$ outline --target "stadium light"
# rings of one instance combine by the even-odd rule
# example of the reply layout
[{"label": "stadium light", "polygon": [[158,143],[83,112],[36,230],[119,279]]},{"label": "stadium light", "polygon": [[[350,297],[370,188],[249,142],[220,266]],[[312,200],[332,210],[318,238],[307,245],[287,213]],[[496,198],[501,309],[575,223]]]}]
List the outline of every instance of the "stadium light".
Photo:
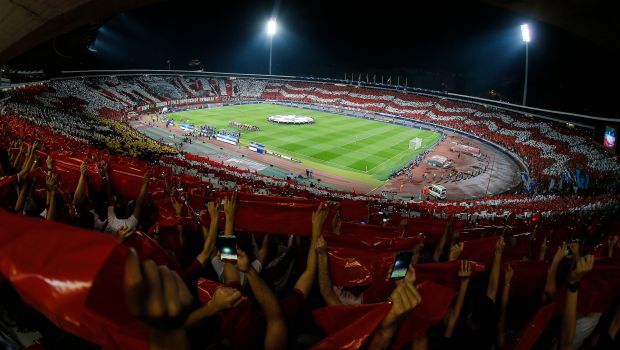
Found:
[{"label": "stadium light", "polygon": [[275,35],[277,28],[277,23],[275,19],[270,19],[267,24],[267,32],[269,36],[271,36]]},{"label": "stadium light", "polygon": [[267,22],[267,34],[269,35],[270,41],[269,65],[269,75],[273,74],[272,73],[272,46],[273,36],[275,35],[277,28],[277,24],[276,20],[273,18]]},{"label": "stadium light", "polygon": [[529,43],[531,39],[528,25],[526,24],[522,24],[521,27],[522,38],[523,42]]},{"label": "stadium light", "polygon": [[528,73],[528,62],[529,58],[528,49],[528,45],[531,40],[531,36],[528,24],[523,24],[522,23],[521,28],[522,39],[525,44],[525,52],[526,56],[525,61],[525,71],[524,86],[523,99],[522,103],[525,107],[526,103],[527,95]]}]

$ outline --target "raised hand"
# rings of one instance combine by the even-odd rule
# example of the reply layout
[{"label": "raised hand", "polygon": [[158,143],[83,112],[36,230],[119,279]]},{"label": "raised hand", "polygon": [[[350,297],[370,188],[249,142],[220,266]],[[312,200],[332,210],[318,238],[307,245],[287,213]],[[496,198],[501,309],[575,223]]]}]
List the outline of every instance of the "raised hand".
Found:
[{"label": "raised hand", "polygon": [[406,283],[403,279],[390,295],[389,299],[392,305],[390,312],[386,316],[382,324],[383,328],[389,328],[395,326],[415,308],[422,302],[421,296],[412,283]]},{"label": "raised hand", "polygon": [[458,258],[462,252],[464,247],[464,243],[462,242],[461,242],[454,245],[450,248],[449,259],[449,261],[453,261],[457,259],[459,259]]},{"label": "raised hand", "polygon": [[143,181],[145,184],[149,184],[148,183],[150,179],[151,175],[150,171],[146,171],[143,176]]},{"label": "raised hand", "polygon": [[564,258],[566,253],[565,253],[567,249],[567,245],[566,243],[562,243],[562,245],[558,246],[558,249],[557,249],[552,261],[552,263],[557,264]]},{"label": "raised hand", "polygon": [[240,291],[234,288],[226,287],[221,288],[217,289],[212,298],[208,303],[211,306],[218,312],[229,308],[236,307],[242,301],[241,296],[242,296]]},{"label": "raised hand", "polygon": [[211,219],[212,220],[218,220],[219,210],[220,212],[221,207],[222,206],[218,203],[211,201],[212,202],[208,202],[207,207],[208,212]]},{"label": "raised hand", "polygon": [[[88,166],[86,162],[87,161],[83,161],[81,165],[80,166],[80,171],[81,175],[86,176],[88,173]],[[48,168],[50,167],[48,162]]]},{"label": "raised hand", "polygon": [[55,188],[58,178],[58,174],[54,173],[52,173],[46,177],[46,185],[48,189],[48,190],[53,191]]},{"label": "raised hand", "polygon": [[580,257],[580,246],[578,242],[570,242],[568,246],[574,257],[577,259]]},{"label": "raised hand", "polygon": [[99,172],[105,177],[109,175],[110,167],[109,168],[109,163],[104,160],[103,159],[99,165]]},{"label": "raised hand", "polygon": [[322,202],[323,203],[320,203],[317,209],[313,212],[312,217],[312,223],[313,231],[317,231],[319,232],[319,234],[322,229],[329,212],[329,209],[326,203]]},{"label": "raised hand", "polygon": [[51,170],[53,167],[54,160],[53,159],[50,154],[49,156],[48,154],[46,161],[46,163],[48,170]]},{"label": "raised hand", "polygon": [[548,240],[548,236],[545,236],[542,241],[539,252],[539,261],[544,261],[548,245],[547,244]]},{"label": "raised hand", "polygon": [[327,245],[325,240],[323,236],[319,236],[317,239],[315,246],[315,249],[318,254],[323,254],[327,252]]},{"label": "raised hand", "polygon": [[178,215],[176,216],[180,216],[182,211],[183,205],[184,204],[176,199],[178,198],[173,198],[175,197],[171,198],[171,204],[175,210],[175,213]]},{"label": "raised hand", "polygon": [[250,268],[250,264],[249,259],[247,255],[243,250],[239,249],[237,249],[237,260],[236,265],[235,265],[238,271],[245,273],[247,273],[249,268]]},{"label": "raised hand", "polygon": [[505,241],[503,236],[500,236],[500,237],[496,243],[495,249],[495,253],[498,254],[502,254],[504,249],[506,245]]},{"label": "raised hand", "polygon": [[231,196],[224,199],[224,211],[226,216],[229,217],[234,217],[236,213],[238,207],[237,196],[237,192],[233,192]]},{"label": "raised hand", "polygon": [[413,251],[412,249],[413,254],[419,254],[425,246],[424,243],[420,242],[414,246]]},{"label": "raised hand", "polygon": [[415,283],[416,279],[416,273],[413,264],[408,265],[408,269],[404,279],[403,278],[404,283],[408,283],[412,285]]},{"label": "raised hand", "polygon": [[472,272],[471,265],[471,261],[461,260],[460,267],[458,274],[458,278],[459,277],[463,279],[469,279],[471,276]]},{"label": "raised hand", "polygon": [[116,234],[118,240],[122,242],[131,236],[136,231],[135,229],[124,226],[120,228]]},{"label": "raised hand", "polygon": [[575,268],[571,272],[569,279],[569,282],[574,283],[580,282],[583,277],[589,272],[593,269],[594,259],[594,255],[586,255],[586,256],[578,258]]},{"label": "raised hand", "polygon": [[131,313],[154,328],[162,330],[170,330],[180,328],[189,314],[192,297],[184,282],[176,273],[163,266],[158,266],[151,260],[144,262],[141,266],[135,251],[131,250],[125,264],[124,289],[128,308]]}]

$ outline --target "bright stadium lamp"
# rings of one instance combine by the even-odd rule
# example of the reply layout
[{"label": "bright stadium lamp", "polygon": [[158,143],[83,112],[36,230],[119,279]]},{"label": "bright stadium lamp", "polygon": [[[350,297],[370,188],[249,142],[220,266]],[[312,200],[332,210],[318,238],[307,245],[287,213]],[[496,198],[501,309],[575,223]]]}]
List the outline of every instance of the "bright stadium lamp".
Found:
[{"label": "bright stadium lamp", "polygon": [[523,42],[529,43],[531,39],[528,25],[526,24],[522,24],[521,27],[522,38]]},{"label": "bright stadium lamp", "polygon": [[267,32],[269,36],[271,36],[275,35],[277,27],[277,23],[275,19],[270,19],[267,24]]},{"label": "bright stadium lamp", "polygon": [[267,34],[269,35],[270,41],[269,65],[269,75],[273,74],[272,73],[272,46],[273,36],[275,35],[277,28],[277,24],[276,20],[272,18],[267,23]]},{"label": "bright stadium lamp", "polygon": [[525,64],[525,71],[524,86],[523,99],[522,103],[525,107],[526,103],[527,94],[528,74],[528,44],[531,40],[531,37],[529,28],[527,24],[523,24],[522,23],[521,28],[522,39],[525,44],[525,51],[526,55]]}]

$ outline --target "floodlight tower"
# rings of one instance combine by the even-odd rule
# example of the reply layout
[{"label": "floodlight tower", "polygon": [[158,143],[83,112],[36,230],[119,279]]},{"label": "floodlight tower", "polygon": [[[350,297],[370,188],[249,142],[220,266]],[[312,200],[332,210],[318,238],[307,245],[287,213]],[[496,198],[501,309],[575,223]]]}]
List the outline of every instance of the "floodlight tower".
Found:
[{"label": "floodlight tower", "polygon": [[528,74],[528,45],[531,40],[531,37],[528,25],[527,24],[523,24],[522,23],[521,28],[522,39],[525,44],[525,75],[524,84],[523,99],[522,103],[525,107],[526,103],[527,94]]},{"label": "floodlight tower", "polygon": [[269,75],[273,74],[272,73],[272,46],[273,36],[275,35],[277,28],[277,24],[276,20],[273,18],[267,22],[267,34],[269,35],[270,41],[269,63]]}]

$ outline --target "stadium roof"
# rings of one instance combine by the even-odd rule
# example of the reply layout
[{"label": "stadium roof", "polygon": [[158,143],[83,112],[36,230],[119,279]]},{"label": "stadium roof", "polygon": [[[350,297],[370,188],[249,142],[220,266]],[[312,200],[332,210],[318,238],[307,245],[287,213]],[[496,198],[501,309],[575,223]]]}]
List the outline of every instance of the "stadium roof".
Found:
[{"label": "stadium roof", "polygon": [[156,2],[156,0],[134,0],[130,1],[116,0],[56,0],[52,1],[22,0],[17,1],[1,0],[0,5],[0,63],[4,63],[33,47],[57,36],[85,25],[101,21],[117,13],[150,3]]},{"label": "stadium roof", "polygon": [[568,1],[546,0],[481,0],[481,2],[506,9],[515,12],[522,13],[528,16],[554,25],[614,52],[615,54],[620,55],[620,1],[614,0],[574,0]]},{"label": "stadium roof", "polygon": [[[0,4],[0,63],[5,63],[29,49],[62,34],[83,26],[105,20],[113,15],[130,9],[159,1],[160,0],[56,0],[52,1],[22,0],[16,1],[2,0]],[[620,54],[620,41],[617,36],[620,31],[620,2],[613,0],[576,0],[568,1],[546,0],[477,0],[481,2],[516,12],[547,22],[602,46],[616,54]]]}]

